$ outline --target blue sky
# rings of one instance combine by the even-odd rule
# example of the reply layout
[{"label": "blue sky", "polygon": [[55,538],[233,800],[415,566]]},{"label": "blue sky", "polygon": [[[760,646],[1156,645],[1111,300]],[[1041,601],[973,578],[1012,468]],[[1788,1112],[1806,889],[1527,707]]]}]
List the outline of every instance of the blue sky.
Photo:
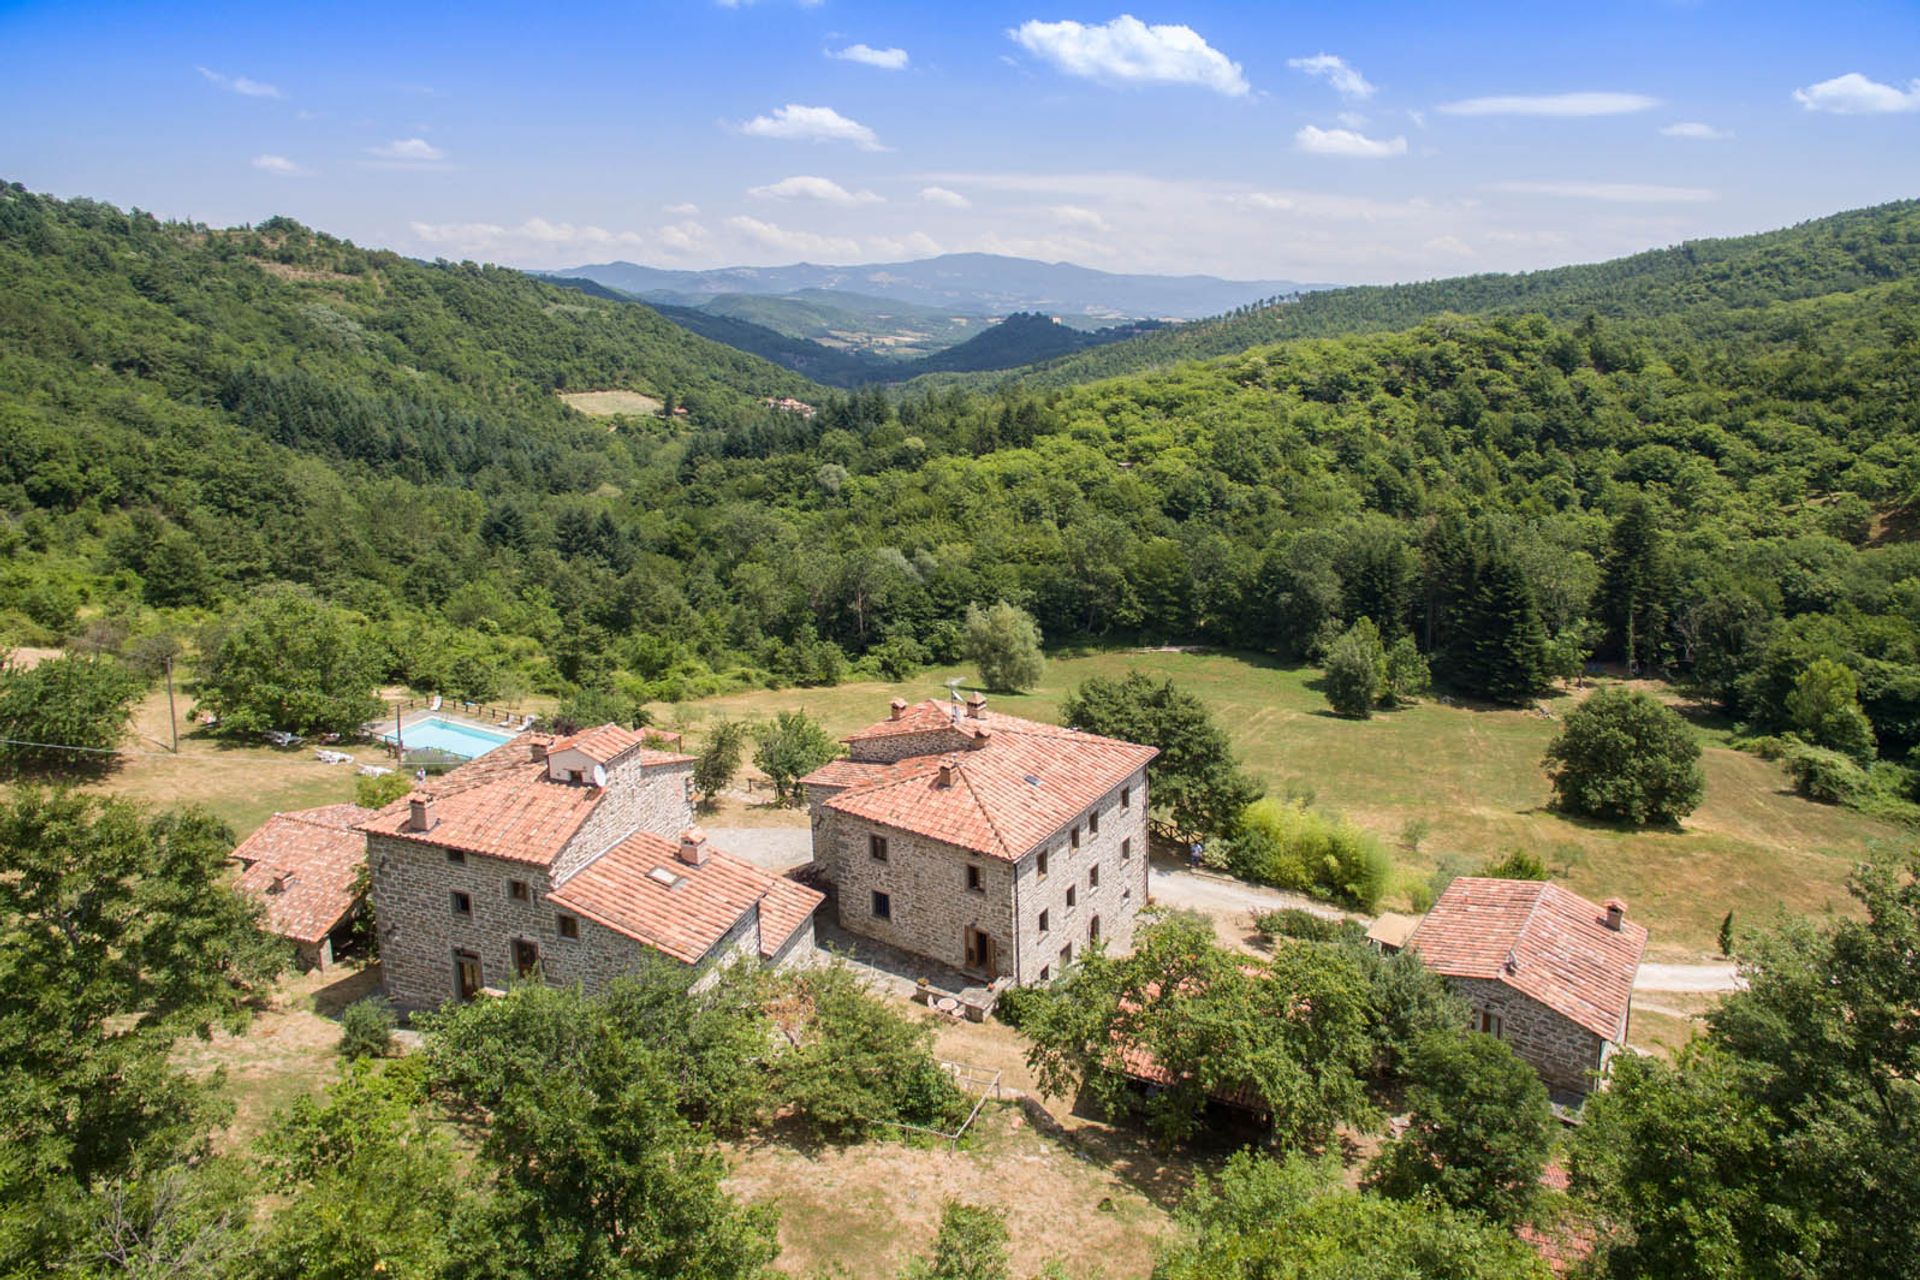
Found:
[{"label": "blue sky", "polygon": [[687,0],[616,5],[164,6],[0,3],[0,178],[225,225],[284,213],[359,242],[417,254],[545,267],[618,258],[666,266],[883,261],[978,249],[1129,270],[1340,282],[1401,280],[1599,259],[1690,237],[1758,230],[1920,192],[1920,6],[1911,3],[1774,4],[1725,0],[1607,4],[947,4]]}]

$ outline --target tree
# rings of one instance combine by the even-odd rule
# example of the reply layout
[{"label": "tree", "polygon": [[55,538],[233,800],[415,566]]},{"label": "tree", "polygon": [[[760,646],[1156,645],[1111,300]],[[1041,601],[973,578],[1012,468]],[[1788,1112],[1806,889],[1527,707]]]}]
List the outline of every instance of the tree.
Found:
[{"label": "tree", "polygon": [[1281,1161],[1246,1150],[1231,1155],[1216,1178],[1201,1174],[1175,1216],[1183,1231],[1154,1267],[1154,1280],[1351,1280],[1355,1278],[1448,1277],[1452,1280],[1547,1280],[1552,1273],[1537,1253],[1508,1229],[1439,1204],[1395,1200],[1345,1188],[1337,1158],[1310,1159],[1295,1154]]},{"label": "tree", "polygon": [[30,668],[0,667],[0,740],[0,763],[78,772],[98,772],[114,761],[114,755],[131,727],[134,704],[145,691],[147,682],[110,658],[65,656],[47,659]]},{"label": "tree", "polygon": [[1608,647],[1637,674],[1663,664],[1668,651],[1668,610],[1673,591],[1673,576],[1664,533],[1660,531],[1651,502],[1638,494],[1629,501],[1613,525],[1603,563],[1603,575],[1596,602]]},{"label": "tree", "polygon": [[1295,941],[1263,964],[1219,948],[1207,923],[1175,916],[1143,927],[1131,954],[1117,959],[1095,945],[1079,964],[1028,1004],[1021,1027],[1032,1043],[1027,1060],[1048,1096],[1079,1096],[1110,1112],[1132,1103],[1131,1080],[1142,1056],[1157,1064],[1160,1087],[1144,1101],[1147,1124],[1166,1141],[1184,1139],[1198,1128],[1207,1101],[1220,1096],[1250,1100],[1268,1115],[1275,1138],[1298,1145],[1322,1142],[1338,1124],[1364,1121],[1375,1115],[1362,1082],[1375,1060],[1373,992],[1369,974],[1354,950],[1339,944]]},{"label": "tree", "polygon": [[216,624],[204,642],[197,694],[200,708],[217,716],[221,733],[242,735],[277,730],[306,734],[329,732],[352,733],[379,714],[380,704],[373,694],[381,667],[365,623],[357,616],[321,602],[297,589],[281,587],[256,593],[247,604]]},{"label": "tree", "polygon": [[1453,595],[1443,671],[1447,681],[1466,692],[1498,702],[1520,705],[1528,703],[1546,687],[1548,677],[1545,629],[1524,572],[1510,551],[1490,534],[1483,534],[1466,563],[1466,581]]},{"label": "tree", "polygon": [[703,807],[713,808],[721,792],[731,785],[739,770],[748,736],[748,726],[743,722],[720,718],[709,727],[705,743],[696,758],[691,777],[694,789],[701,795]]},{"label": "tree", "polygon": [[1482,867],[1477,874],[1484,877],[1501,879],[1543,881],[1550,879],[1549,871],[1544,861],[1537,855],[1523,849],[1515,848],[1500,858],[1491,860]]},{"label": "tree", "polygon": [[1431,688],[1431,673],[1427,658],[1421,652],[1412,635],[1408,633],[1400,636],[1389,649],[1386,656],[1385,702],[1389,705],[1407,705],[1426,695]]},{"label": "tree", "polygon": [[1003,600],[987,608],[970,605],[965,618],[963,650],[967,658],[977,666],[981,680],[989,689],[1017,692],[1038,686],[1044,667],[1040,630],[1033,618],[1023,610]]},{"label": "tree", "polygon": [[1875,735],[1859,703],[1858,683],[1852,671],[1827,657],[1814,658],[1796,679],[1785,701],[1785,710],[1793,731],[1812,745],[1841,752],[1860,764],[1871,763],[1875,753]]},{"label": "tree", "polygon": [[1148,767],[1151,804],[1182,837],[1232,834],[1237,828],[1240,815],[1264,791],[1259,782],[1240,769],[1225,732],[1216,725],[1204,703],[1169,680],[1158,681],[1131,669],[1124,678],[1094,677],[1083,682],[1065,698],[1061,710],[1064,724],[1083,731],[1157,747],[1161,753]]},{"label": "tree", "polygon": [[902,1280],[1013,1280],[1008,1248],[1009,1235],[1003,1210],[949,1199],[945,1202],[931,1256],[912,1262],[901,1271]]},{"label": "tree", "polygon": [[774,721],[759,728],[755,733],[756,749],[753,762],[774,784],[778,804],[798,804],[804,797],[798,786],[798,779],[836,758],[839,752],[839,745],[826,730],[802,710],[779,712]]},{"label": "tree", "polygon": [[1388,659],[1377,629],[1371,619],[1362,617],[1330,646],[1324,658],[1326,697],[1334,711],[1344,716],[1369,718],[1376,704],[1386,695],[1388,687]]},{"label": "tree", "polygon": [[0,807],[0,975],[0,1114],[0,1185],[0,1204],[22,1194],[24,1202],[162,1169],[200,1151],[222,1102],[211,1083],[176,1070],[170,1056],[180,1036],[243,1028],[254,1000],[287,959],[284,944],[257,930],[257,907],[230,887],[231,832],[205,812],[193,809],[153,816],[122,800],[26,788]]},{"label": "tree", "polygon": [[669,1052],[624,1028],[609,1003],[535,984],[520,984],[501,999],[458,1006],[429,1020],[427,1055],[436,1086],[471,1114],[487,1118],[478,1154],[494,1185],[456,1228],[452,1273],[457,1276],[564,1275],[591,1280],[667,1280],[679,1276],[758,1277],[777,1252],[772,1210],[742,1207],[721,1187],[726,1162],[679,1109],[681,1066]]},{"label": "tree", "polygon": [[1456,1209],[1479,1212],[1504,1223],[1521,1221],[1534,1203],[1556,1124],[1540,1077],[1501,1040],[1487,1034],[1454,1031],[1426,1036],[1416,1047],[1407,1071],[1412,1081],[1407,1094],[1409,1129],[1373,1162],[1369,1185],[1398,1198],[1411,1199],[1429,1195]]},{"label": "tree", "polygon": [[1908,1277],[1920,1252],[1920,1166],[1912,1159],[1912,1137],[1920,1123],[1920,1092],[1913,1085],[1920,983],[1920,855],[1895,863],[1864,866],[1849,883],[1861,917],[1792,922],[1765,936],[1743,938],[1740,950],[1745,989],[1728,994],[1707,1019],[1706,1031],[1671,1064],[1623,1055],[1615,1061],[1610,1088],[1590,1101],[1572,1152],[1573,1187],[1618,1227],[1608,1242],[1608,1272],[1614,1275],[1808,1277]]},{"label": "tree", "polygon": [[396,1018],[392,1007],[384,997],[377,994],[365,997],[348,1005],[341,1015],[340,1055],[349,1061],[361,1059],[387,1057],[392,1051]]},{"label": "tree", "polygon": [[379,809],[409,793],[414,787],[413,777],[405,771],[394,769],[382,774],[355,776],[355,804],[363,808]]},{"label": "tree", "polygon": [[1646,694],[1617,687],[1601,688],[1567,714],[1560,733],[1546,751],[1545,761],[1559,806],[1572,813],[1641,825],[1651,823],[1676,824],[1697,806],[1705,789],[1698,744],[1682,717]]}]

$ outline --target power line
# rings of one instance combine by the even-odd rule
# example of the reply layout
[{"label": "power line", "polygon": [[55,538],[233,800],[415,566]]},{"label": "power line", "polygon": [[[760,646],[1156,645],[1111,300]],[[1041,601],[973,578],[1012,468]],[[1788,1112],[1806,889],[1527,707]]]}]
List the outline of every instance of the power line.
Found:
[{"label": "power line", "polygon": [[[103,748],[22,740],[0,737],[0,745],[27,747],[44,750],[114,756],[151,757],[183,761],[197,761],[208,757],[178,755],[168,750],[147,750],[136,748]],[[246,762],[252,765],[269,766],[300,767],[325,763],[310,759],[263,759]],[[356,766],[363,762],[355,760]]]}]

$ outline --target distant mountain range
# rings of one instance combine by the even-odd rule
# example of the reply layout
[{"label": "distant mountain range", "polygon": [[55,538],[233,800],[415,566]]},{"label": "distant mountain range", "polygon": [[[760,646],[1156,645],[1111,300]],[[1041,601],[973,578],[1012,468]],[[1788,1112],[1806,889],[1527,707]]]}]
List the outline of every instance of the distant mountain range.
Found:
[{"label": "distant mountain range", "polygon": [[1216,315],[1259,300],[1328,287],[1285,280],[1232,281],[1205,275],[1170,276],[1110,273],[1080,266],[989,254],[963,252],[909,262],[839,266],[802,263],[780,267],[737,267],[698,271],[661,269],[624,262],[581,265],[547,274],[589,280],[627,294],[684,306],[714,294],[789,295],[806,291],[835,291],[950,311],[960,315],[1004,315],[1017,311],[1034,311],[1107,323],[1144,318],[1192,319]]}]

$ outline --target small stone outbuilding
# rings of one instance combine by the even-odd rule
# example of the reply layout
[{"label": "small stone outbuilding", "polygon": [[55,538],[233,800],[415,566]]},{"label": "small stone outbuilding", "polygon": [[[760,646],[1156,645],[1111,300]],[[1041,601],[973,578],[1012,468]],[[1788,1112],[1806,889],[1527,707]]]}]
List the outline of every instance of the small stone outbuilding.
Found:
[{"label": "small stone outbuilding", "polygon": [[1472,1005],[1475,1029],[1502,1037],[1537,1070],[1553,1094],[1576,1101],[1603,1084],[1610,1058],[1627,1040],[1634,982],[1648,937],[1647,929],[1626,919],[1626,904],[1614,899],[1601,907],[1551,882],[1456,877],[1423,920],[1407,944],[1429,969],[1439,974]]},{"label": "small stone outbuilding", "polygon": [[295,945],[301,969],[326,969],[335,962],[334,948],[361,907],[364,895],[365,838],[356,828],[374,812],[348,803],[275,814],[235,849],[232,856],[242,865],[239,888],[264,904],[266,929],[291,940]]}]

